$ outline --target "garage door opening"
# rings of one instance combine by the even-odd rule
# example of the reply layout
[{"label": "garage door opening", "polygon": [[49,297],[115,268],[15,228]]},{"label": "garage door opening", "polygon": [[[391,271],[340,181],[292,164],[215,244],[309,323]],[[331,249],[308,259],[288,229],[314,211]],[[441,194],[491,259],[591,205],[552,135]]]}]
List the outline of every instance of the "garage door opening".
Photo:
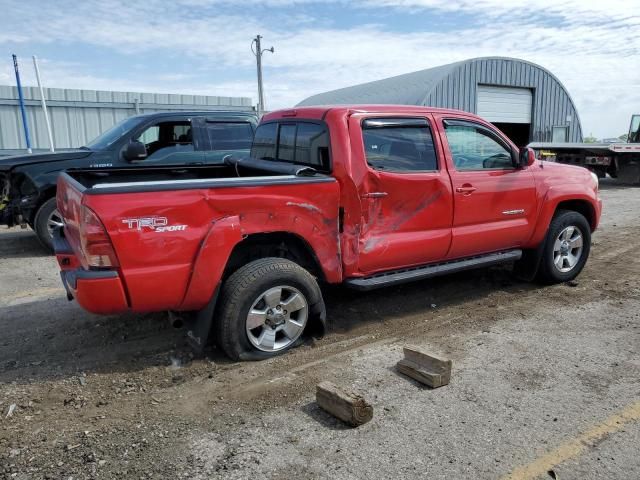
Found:
[{"label": "garage door opening", "polygon": [[533,94],[531,89],[525,88],[483,85],[477,85],[477,114],[486,120],[492,123],[504,133],[518,146],[526,146],[530,141],[533,104],[532,106]]},{"label": "garage door opening", "polygon": [[519,147],[523,147],[530,143],[530,124],[514,123],[510,123],[492,122],[495,126],[505,134],[514,143]]}]

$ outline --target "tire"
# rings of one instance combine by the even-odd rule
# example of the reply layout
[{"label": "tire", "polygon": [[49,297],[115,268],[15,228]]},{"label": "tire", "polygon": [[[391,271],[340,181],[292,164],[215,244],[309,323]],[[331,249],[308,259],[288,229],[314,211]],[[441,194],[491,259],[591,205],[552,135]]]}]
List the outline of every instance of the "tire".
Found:
[{"label": "tire", "polygon": [[56,206],[56,198],[52,197],[43,203],[37,212],[34,221],[34,230],[40,242],[46,250],[53,254],[53,227],[62,225],[62,220]]},{"label": "tire", "polygon": [[591,231],[589,223],[583,215],[575,211],[559,210],[555,215],[550,224],[544,246],[538,275],[538,279],[544,283],[550,284],[566,282],[575,279],[582,270],[589,256],[591,244]]},{"label": "tire", "polygon": [[261,360],[280,354],[300,344],[305,329],[320,318],[324,311],[324,304],[319,286],[315,278],[306,270],[292,261],[281,258],[263,258],[249,263],[240,268],[227,279],[222,288],[219,306],[214,323],[214,331],[217,345],[233,360]]}]

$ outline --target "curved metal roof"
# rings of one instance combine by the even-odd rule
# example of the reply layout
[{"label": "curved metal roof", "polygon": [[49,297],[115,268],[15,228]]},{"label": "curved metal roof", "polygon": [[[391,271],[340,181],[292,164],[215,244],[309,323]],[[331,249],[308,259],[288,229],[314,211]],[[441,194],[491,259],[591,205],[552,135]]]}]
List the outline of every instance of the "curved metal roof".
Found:
[{"label": "curved metal roof", "polygon": [[354,104],[391,104],[424,105],[424,101],[429,92],[443,79],[465,62],[454,63],[423,70],[347,87],[314,95],[297,104],[296,106]]},{"label": "curved metal roof", "polygon": [[564,86],[551,72],[536,64],[520,59],[505,57],[479,57],[419,71],[330,91],[314,95],[300,102],[297,106],[373,104],[396,104],[428,106],[457,109],[477,113],[476,97],[478,85],[506,86],[528,88],[534,90],[534,105],[532,141],[551,141],[553,126],[569,126],[569,141],[582,141],[582,132],[575,104]]}]

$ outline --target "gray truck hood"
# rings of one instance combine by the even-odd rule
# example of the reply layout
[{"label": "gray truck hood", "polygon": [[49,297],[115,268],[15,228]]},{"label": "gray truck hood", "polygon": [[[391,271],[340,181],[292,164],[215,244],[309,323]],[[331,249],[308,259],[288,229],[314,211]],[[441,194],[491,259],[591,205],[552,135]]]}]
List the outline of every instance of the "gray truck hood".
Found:
[{"label": "gray truck hood", "polygon": [[52,153],[43,153],[20,155],[5,157],[0,157],[0,171],[7,171],[15,167],[32,164],[53,162],[74,159],[78,159],[86,157],[93,153],[92,150],[78,149],[76,150],[68,150]]}]

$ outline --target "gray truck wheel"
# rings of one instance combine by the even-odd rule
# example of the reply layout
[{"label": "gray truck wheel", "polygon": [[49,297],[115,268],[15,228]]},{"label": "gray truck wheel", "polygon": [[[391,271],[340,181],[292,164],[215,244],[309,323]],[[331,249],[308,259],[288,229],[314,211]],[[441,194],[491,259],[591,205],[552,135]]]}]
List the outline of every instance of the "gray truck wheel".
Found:
[{"label": "gray truck wheel", "polygon": [[37,212],[34,221],[34,229],[41,243],[49,252],[53,252],[53,229],[63,225],[61,216],[56,207],[56,198],[54,197],[43,203]]},{"label": "gray truck wheel", "polygon": [[583,215],[575,211],[559,210],[555,215],[548,230],[538,275],[540,280],[549,284],[569,281],[575,278],[582,270],[588,258],[591,244],[591,231],[589,223]]},{"label": "gray truck wheel", "polygon": [[306,270],[290,260],[275,257],[256,260],[240,268],[229,277],[222,287],[220,302],[214,328],[217,344],[232,360],[259,360],[277,355],[299,344],[304,331],[310,323],[316,321],[324,308],[321,292],[316,279]]}]

